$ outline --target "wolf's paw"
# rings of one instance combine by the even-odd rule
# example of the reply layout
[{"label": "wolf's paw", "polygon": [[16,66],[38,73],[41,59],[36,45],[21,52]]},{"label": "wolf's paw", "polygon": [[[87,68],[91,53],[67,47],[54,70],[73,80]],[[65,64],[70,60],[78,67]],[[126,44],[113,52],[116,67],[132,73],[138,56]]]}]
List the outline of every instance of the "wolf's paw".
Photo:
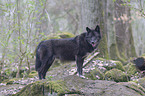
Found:
[{"label": "wolf's paw", "polygon": [[84,79],[87,78],[85,76],[81,75],[78,76]]},{"label": "wolf's paw", "polygon": [[85,76],[77,74],[77,76],[78,76],[84,79],[87,78]]}]

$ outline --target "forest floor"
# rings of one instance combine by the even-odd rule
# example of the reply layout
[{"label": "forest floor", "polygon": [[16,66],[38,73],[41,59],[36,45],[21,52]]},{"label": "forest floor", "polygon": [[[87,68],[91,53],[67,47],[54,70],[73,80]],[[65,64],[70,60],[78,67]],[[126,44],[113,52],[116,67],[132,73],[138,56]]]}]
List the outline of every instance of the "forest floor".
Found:
[{"label": "forest floor", "polygon": [[[141,77],[141,73],[134,67],[132,63],[128,63],[124,65],[120,62],[119,61],[107,60],[101,58],[97,58],[93,60],[87,64],[83,70],[83,73],[86,78],[81,78],[75,75],[74,75],[76,71],[76,66],[75,62],[66,62],[65,64],[61,64],[57,66],[52,66],[47,73],[46,80],[40,80],[39,81],[36,70],[31,72],[32,78],[16,78],[8,80],[5,81],[0,84],[0,96],[10,96],[13,94],[25,94],[27,93],[32,94],[26,91],[26,89],[33,90],[31,89],[36,83],[37,87],[41,90],[40,86],[42,86],[41,84],[37,84],[39,82],[45,82],[47,86],[47,82],[57,81],[61,82],[62,85],[65,81],[69,83],[65,83],[65,88],[62,89],[64,89],[70,90],[62,94],[67,94],[72,92],[74,94],[80,94],[75,96],[91,94],[93,94],[89,96],[95,96],[94,94],[105,96],[111,96],[124,95],[129,94],[133,96],[137,96],[136,94],[140,94],[138,96],[142,96],[145,95],[145,78]],[[54,91],[54,93],[52,92],[48,92],[50,91],[50,85],[49,85],[44,89],[48,90],[42,94],[48,96],[48,95],[45,94],[51,94],[50,96],[56,96],[61,93],[53,87],[51,87]],[[27,88],[29,85],[32,87],[28,88]],[[52,84],[51,86],[56,86]],[[32,91],[33,94],[36,93]],[[65,95],[68,96],[72,96],[70,95]],[[58,86],[59,82],[57,85]],[[119,91],[116,90],[121,90]],[[29,95],[32,96],[34,95]]]}]

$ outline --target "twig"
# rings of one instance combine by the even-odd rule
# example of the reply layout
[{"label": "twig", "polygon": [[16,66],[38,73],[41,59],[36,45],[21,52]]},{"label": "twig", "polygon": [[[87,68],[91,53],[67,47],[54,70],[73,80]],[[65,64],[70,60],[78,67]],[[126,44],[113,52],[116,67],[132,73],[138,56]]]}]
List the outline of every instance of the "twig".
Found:
[{"label": "twig", "polygon": [[92,55],[94,56],[92,56],[85,61],[83,65],[83,68],[87,66],[93,58],[97,56],[99,53],[100,52],[97,52]]}]

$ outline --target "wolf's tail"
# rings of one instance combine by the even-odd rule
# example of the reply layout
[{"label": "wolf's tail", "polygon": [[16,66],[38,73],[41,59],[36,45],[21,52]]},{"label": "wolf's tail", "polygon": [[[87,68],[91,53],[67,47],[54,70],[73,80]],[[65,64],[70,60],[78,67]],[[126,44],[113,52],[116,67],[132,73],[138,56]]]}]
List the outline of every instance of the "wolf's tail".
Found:
[{"label": "wolf's tail", "polygon": [[37,72],[39,67],[40,68],[41,67],[41,63],[40,59],[38,55],[38,52],[36,52],[36,58],[35,65],[35,69]]},{"label": "wolf's tail", "polygon": [[40,55],[38,51],[38,50],[40,46],[40,44],[39,44],[36,50],[36,55],[35,66],[35,70],[38,71],[38,70],[41,66],[41,64],[42,64],[40,59]]}]

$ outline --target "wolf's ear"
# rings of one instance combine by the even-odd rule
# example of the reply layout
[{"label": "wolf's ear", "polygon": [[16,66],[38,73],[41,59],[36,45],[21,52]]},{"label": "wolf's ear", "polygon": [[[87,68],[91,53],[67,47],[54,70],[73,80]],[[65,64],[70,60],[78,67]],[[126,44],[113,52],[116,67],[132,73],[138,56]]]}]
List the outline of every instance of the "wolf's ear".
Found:
[{"label": "wolf's ear", "polygon": [[95,32],[96,30],[99,34],[100,32],[100,28],[98,24],[95,29]]},{"label": "wolf's ear", "polygon": [[86,26],[86,31],[89,32],[91,31],[91,29],[87,27]]}]

